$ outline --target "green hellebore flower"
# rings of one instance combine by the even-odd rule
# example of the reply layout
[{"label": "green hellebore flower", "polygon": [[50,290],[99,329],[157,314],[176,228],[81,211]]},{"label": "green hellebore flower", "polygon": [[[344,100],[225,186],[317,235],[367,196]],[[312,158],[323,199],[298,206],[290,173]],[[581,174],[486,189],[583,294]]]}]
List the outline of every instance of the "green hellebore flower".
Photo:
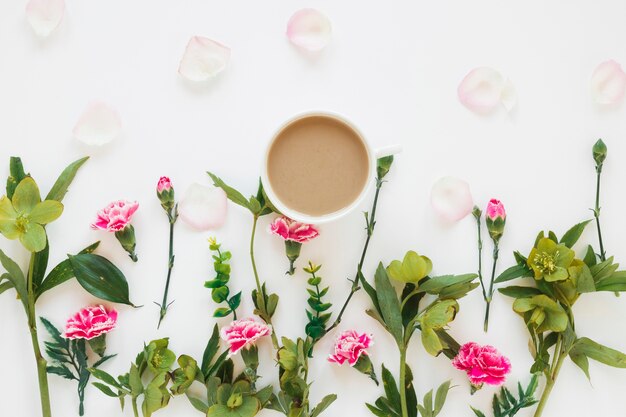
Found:
[{"label": "green hellebore flower", "polygon": [[539,334],[547,331],[562,332],[567,328],[568,320],[567,314],[563,308],[557,302],[542,293],[533,297],[516,299],[513,305],[513,310],[525,317],[527,324],[532,325]]},{"label": "green hellebore flower", "polygon": [[550,238],[543,237],[539,240],[537,244],[532,250],[528,258],[527,264],[534,272],[534,276],[537,281],[543,279],[548,282],[563,281],[569,277],[568,269],[574,260],[575,255],[574,251],[562,244],[558,244]]},{"label": "green hellebore flower", "polygon": [[47,239],[44,226],[58,218],[63,213],[63,206],[60,202],[52,200],[41,201],[40,193],[37,185],[31,177],[26,177],[17,185],[11,201],[7,196],[0,197],[0,232],[7,238],[11,240],[19,239],[23,246],[30,252],[39,252],[45,248]]},{"label": "green hellebore flower", "polygon": [[395,260],[387,267],[387,272],[391,278],[404,283],[412,283],[416,284],[430,273],[432,269],[432,262],[428,257],[420,255],[414,251],[408,251],[405,255],[403,261]]},{"label": "green hellebore flower", "polygon": [[168,349],[169,339],[164,337],[163,339],[155,340],[149,343],[145,350],[147,364],[150,369],[155,373],[165,372],[169,371],[176,359],[175,353]]}]

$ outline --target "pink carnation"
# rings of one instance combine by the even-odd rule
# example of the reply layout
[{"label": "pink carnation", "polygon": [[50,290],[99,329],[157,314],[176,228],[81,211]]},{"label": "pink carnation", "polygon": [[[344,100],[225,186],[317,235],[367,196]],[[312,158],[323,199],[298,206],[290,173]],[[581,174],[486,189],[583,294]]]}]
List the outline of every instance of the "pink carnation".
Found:
[{"label": "pink carnation", "polygon": [[350,366],[354,366],[362,355],[368,355],[367,349],[372,345],[372,336],[365,333],[359,334],[354,330],[349,330],[342,333],[337,340],[334,347],[334,354],[329,356],[328,360],[333,363],[342,364],[347,360]]},{"label": "pink carnation", "polygon": [[132,202],[121,200],[110,203],[107,207],[97,212],[97,220],[90,226],[94,229],[98,229],[113,232],[120,231],[130,224],[132,217],[137,210],[139,206],[137,202]]},{"label": "pink carnation", "polygon": [[157,186],[157,192],[160,193],[171,190],[172,186],[170,178],[165,176],[161,176],[159,180]]},{"label": "pink carnation", "polygon": [[248,348],[254,345],[260,337],[271,335],[272,331],[271,326],[256,321],[252,319],[240,319],[233,322],[227,326],[222,328],[220,332],[221,338],[229,344],[230,355],[234,355],[243,348]]},{"label": "pink carnation", "polygon": [[488,203],[486,210],[486,215],[490,220],[495,220],[499,217],[506,220],[506,213],[505,208],[503,204],[500,200],[495,199],[491,199]]},{"label": "pink carnation", "polygon": [[511,370],[511,365],[509,359],[499,353],[497,349],[489,345],[482,346],[473,342],[469,342],[462,346],[457,356],[453,359],[452,363],[455,368],[466,372],[471,383],[476,386],[480,386],[484,383],[491,385],[500,385],[504,383],[507,375]]},{"label": "pink carnation", "polygon": [[82,309],[67,320],[65,331],[65,337],[68,339],[84,339],[89,340],[109,332],[114,329],[117,321],[117,313],[114,309],[108,310],[102,305],[90,306]]},{"label": "pink carnation", "polygon": [[270,225],[270,231],[275,234],[281,237],[285,240],[298,242],[299,243],[304,243],[318,236],[319,234],[317,228],[313,225],[298,222],[283,216],[275,219]]}]

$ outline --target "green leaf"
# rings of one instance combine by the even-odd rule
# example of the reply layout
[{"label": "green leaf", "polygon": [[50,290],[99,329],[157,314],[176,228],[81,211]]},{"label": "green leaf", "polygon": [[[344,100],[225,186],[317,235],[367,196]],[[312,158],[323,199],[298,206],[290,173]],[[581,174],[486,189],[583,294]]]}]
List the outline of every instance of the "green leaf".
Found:
[{"label": "green leaf", "polygon": [[478,276],[475,274],[465,274],[463,275],[448,275],[436,277],[431,278],[422,284],[418,288],[419,290],[430,294],[438,294],[445,288],[453,285],[470,282]]},{"label": "green leaf", "polygon": [[591,268],[592,266],[596,265],[597,261],[595,251],[594,251],[592,246],[588,244],[587,249],[583,260],[586,265]]},{"label": "green leaf", "polygon": [[146,386],[144,393],[144,400],[142,404],[142,411],[145,417],[149,417],[155,412],[165,407],[169,403],[170,395],[167,389],[167,384],[170,376],[165,372],[156,375],[152,381]]},{"label": "green leaf", "polygon": [[541,291],[536,288],[532,287],[516,286],[511,286],[507,287],[498,289],[499,292],[506,296],[516,298],[521,298],[530,297],[541,294]]},{"label": "green leaf", "polygon": [[477,409],[474,409],[476,408],[470,406],[470,407],[474,413],[477,417],[486,417],[484,413]]},{"label": "green leaf", "polygon": [[106,372],[102,370],[93,368],[90,368],[89,371],[94,377],[118,389],[122,389],[122,387],[116,379],[112,376]]},{"label": "green leaf", "polygon": [[494,283],[500,283],[512,280],[517,278],[528,277],[534,276],[532,272],[525,264],[519,264],[509,268],[504,271],[495,279]]},{"label": "green leaf", "polygon": [[404,342],[403,339],[403,331],[402,318],[400,304],[396,291],[392,285],[385,269],[381,261],[378,266],[375,276],[376,292],[382,315],[389,331],[396,340],[398,346],[402,346]]},{"label": "green leaf", "polygon": [[80,159],[73,162],[66,167],[60,175],[52,187],[46,197],[46,200],[54,200],[60,202],[62,201],[69,187],[76,175],[79,169],[90,157],[85,157]]},{"label": "green leaf", "polygon": [[63,366],[48,366],[47,369],[47,373],[52,374],[54,374],[62,377],[66,379],[73,380],[77,378],[74,375],[67,367]]},{"label": "green leaf", "polygon": [[[10,289],[14,288],[13,284],[9,281],[5,281],[7,282],[2,282],[0,285],[0,294],[1,294]],[[4,278],[6,275],[8,278],[8,274],[3,274],[2,277],[2,279],[0,279],[0,283]]]},{"label": "green leaf", "polygon": [[609,291],[613,292],[616,291],[620,292],[622,291],[626,291],[626,271],[616,271],[606,278],[599,282],[595,284],[596,291]]},{"label": "green leaf", "polygon": [[27,175],[24,171],[21,159],[18,157],[10,157],[10,175],[7,180],[6,189],[6,194],[9,199],[12,199],[17,186]]},{"label": "green leaf", "polygon": [[398,387],[396,382],[393,376],[389,370],[382,364],[382,371],[381,375],[385,394],[390,403],[393,408],[393,410],[400,414],[401,406],[400,396]]},{"label": "green leaf", "polygon": [[36,294],[44,278],[48,264],[49,254],[49,244],[47,241],[45,248],[41,251],[35,253],[35,257],[33,267],[33,287]]},{"label": "green leaf", "polygon": [[224,308],[222,307],[223,308],[218,308],[214,311],[213,316],[214,317],[219,318],[226,317],[233,312],[232,311],[232,310],[228,308]]},{"label": "green leaf", "polygon": [[618,368],[626,368],[626,354],[623,353],[614,349],[609,348],[594,341],[588,338],[584,337],[578,339],[574,344],[570,352],[574,352],[574,355],[582,354],[589,358],[602,363],[606,365]]},{"label": "green leaf", "polygon": [[591,219],[577,224],[568,230],[563,236],[559,242],[563,244],[569,248],[572,248],[579,239],[583,232],[585,228],[591,221]]},{"label": "green leaf", "polygon": [[94,382],[92,385],[99,389],[101,392],[110,397],[117,398],[121,396],[112,391],[108,386],[98,382]]},{"label": "green leaf", "polygon": [[119,303],[126,304],[134,307],[133,303],[129,300],[129,292],[128,283],[124,275],[118,268],[105,258],[98,255],[85,253],[73,256],[68,256],[74,274],[83,288],[96,297],[109,301]]},{"label": "green leaf", "polygon": [[322,398],[322,399],[313,409],[310,415],[310,417],[316,417],[318,416],[324,411],[337,399],[337,395],[335,394],[329,394]]},{"label": "green leaf", "polygon": [[450,389],[451,381],[449,380],[441,384],[438,388],[435,396],[435,400],[433,417],[438,415],[442,409],[445,403],[448,393]]},{"label": "green leaf", "polygon": [[[35,292],[35,298],[37,299],[45,292],[75,277],[71,264],[69,259],[65,259],[52,269],[40,286],[38,286]],[[82,250],[79,254],[93,253],[99,245],[101,243],[98,241]],[[37,252],[37,256],[47,251]]]},{"label": "green leaf", "polygon": [[129,374],[129,386],[131,391],[131,395],[136,398],[138,396],[143,393],[144,389],[140,373],[138,368],[136,364],[132,363],[131,362],[131,366]]},{"label": "green leaf", "polygon": [[201,400],[197,398],[193,397],[188,393],[186,393],[186,395],[189,401],[195,409],[206,415],[207,411],[208,413],[209,406]]},{"label": "green leaf", "polygon": [[227,185],[223,180],[210,172],[206,172],[212,179],[215,186],[221,188],[226,194],[228,199],[234,203],[246,208],[254,213],[247,199],[239,192],[233,188]]},{"label": "green leaf", "polygon": [[19,266],[0,249],[0,262],[8,274],[2,276],[9,280],[15,289],[25,309],[28,310],[28,293],[26,287],[26,280]]},{"label": "green leaf", "polygon": [[209,375],[208,374],[209,369],[214,357],[218,352],[220,340],[219,329],[216,323],[213,329],[212,335],[211,336],[204,351],[201,366],[201,370],[206,379]]},{"label": "green leaf", "polygon": [[67,341],[62,335],[60,331],[50,321],[43,317],[40,317],[40,320],[46,329],[49,334],[56,343],[61,346],[66,346]]},{"label": "green leaf", "polygon": [[370,410],[371,413],[378,417],[390,417],[389,414],[384,413],[383,411],[376,407],[368,403],[366,403],[366,407]]}]

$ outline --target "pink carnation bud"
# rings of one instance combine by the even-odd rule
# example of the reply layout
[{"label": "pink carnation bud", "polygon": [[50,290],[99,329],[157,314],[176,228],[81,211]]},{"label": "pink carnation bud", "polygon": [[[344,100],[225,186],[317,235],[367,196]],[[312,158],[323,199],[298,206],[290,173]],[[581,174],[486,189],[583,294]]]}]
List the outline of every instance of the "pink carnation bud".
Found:
[{"label": "pink carnation bud", "polygon": [[306,242],[318,236],[319,232],[315,226],[313,225],[302,223],[295,221],[284,216],[276,219],[270,225],[270,231],[286,240],[301,243]]},{"label": "pink carnation bud", "polygon": [[172,188],[172,186],[170,178],[165,176],[161,176],[159,180],[157,186],[157,191],[158,193],[162,193],[165,191],[170,191]]},{"label": "pink carnation bud", "polygon": [[495,199],[491,199],[488,204],[486,210],[486,216],[490,219],[494,221],[499,217],[506,220],[506,212],[503,203],[499,200]]},{"label": "pink carnation bud", "polygon": [[333,363],[342,364],[347,360],[350,366],[354,366],[362,355],[368,355],[367,349],[373,344],[372,340],[373,340],[372,336],[365,333],[361,334],[358,333],[354,330],[349,330],[342,333],[335,342],[334,349],[334,354],[329,356],[328,360]]},{"label": "pink carnation bud", "polygon": [[133,202],[121,200],[110,203],[107,207],[97,212],[97,220],[91,225],[92,228],[112,232],[117,232],[129,225],[135,212],[136,212],[139,206],[137,202]]},{"label": "pink carnation bud", "polygon": [[453,366],[458,369],[466,372],[471,384],[478,387],[485,383],[489,385],[500,385],[504,383],[506,379],[506,375],[510,373],[511,369],[511,365],[509,359],[499,353],[497,349],[489,345],[482,346],[474,342],[470,342],[465,344],[460,348],[459,352],[452,362]]},{"label": "pink carnation bud", "polygon": [[222,328],[220,332],[220,335],[223,340],[229,344],[230,355],[233,355],[239,352],[244,347],[248,349],[255,344],[257,340],[272,333],[272,327],[266,324],[258,322],[252,319],[240,319],[233,322],[227,326]]},{"label": "pink carnation bud", "polygon": [[108,310],[102,305],[90,306],[82,309],[67,320],[65,331],[65,337],[68,339],[83,339],[90,340],[107,333],[114,329],[117,321],[118,313],[113,309]]}]

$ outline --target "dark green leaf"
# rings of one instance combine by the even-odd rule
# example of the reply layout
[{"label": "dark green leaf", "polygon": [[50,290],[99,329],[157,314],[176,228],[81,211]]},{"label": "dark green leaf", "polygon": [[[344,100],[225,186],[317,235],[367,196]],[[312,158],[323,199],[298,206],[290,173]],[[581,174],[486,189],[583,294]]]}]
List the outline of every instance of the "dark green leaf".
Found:
[{"label": "dark green leaf", "polygon": [[589,358],[610,366],[618,368],[626,368],[626,354],[602,345],[588,338],[584,337],[578,339],[574,344],[571,351],[575,354],[582,354]]},{"label": "dark green leaf", "polygon": [[114,354],[110,355],[106,355],[102,357],[97,361],[93,364],[93,368],[97,368],[98,367],[110,359],[111,359],[117,356],[117,354]]},{"label": "dark green leaf", "polygon": [[60,346],[67,346],[67,340],[63,337],[61,333],[50,321],[43,317],[40,317],[40,320],[54,341]]},{"label": "dark green leaf", "polygon": [[388,369],[382,364],[382,379],[384,391],[386,396],[393,408],[393,410],[400,414],[401,406],[400,396],[398,387],[394,377]]},{"label": "dark green leaf", "polygon": [[568,248],[572,248],[579,239],[583,232],[585,228],[592,220],[587,220],[577,224],[568,230],[563,236],[560,241],[560,243],[565,244]]},{"label": "dark green leaf", "polygon": [[212,361],[218,351],[220,342],[219,328],[216,324],[213,329],[212,334],[205,348],[201,365],[201,370],[206,379],[209,375],[208,374],[209,369]]},{"label": "dark green leaf", "polygon": [[108,386],[98,382],[94,382],[93,385],[106,395],[110,397],[116,398],[120,396],[119,395],[112,391]]},{"label": "dark green leaf", "polygon": [[331,394],[324,397],[323,397],[321,401],[315,407],[312,411],[310,415],[312,417],[316,417],[318,416],[324,411],[337,399],[337,395],[335,394]]},{"label": "dark green leaf", "polygon": [[435,399],[434,407],[433,412],[434,410],[433,416],[437,416],[442,409],[445,403],[448,393],[450,389],[451,381],[449,380],[439,386],[436,392]]},{"label": "dark green leaf", "polygon": [[365,278],[361,271],[358,271],[357,278],[361,284],[361,285],[370,298],[374,306],[376,311],[381,318],[382,316],[382,312],[378,300],[377,296],[376,291],[369,283]]},{"label": "dark green leaf", "polygon": [[19,298],[23,305],[26,311],[28,308],[27,304],[28,298],[28,293],[26,287],[26,280],[21,270],[15,261],[10,258],[0,249],[0,262],[9,275],[2,275],[11,282],[17,293]]},{"label": "dark green leaf", "polygon": [[378,266],[375,276],[376,293],[383,317],[389,331],[396,340],[398,346],[403,346],[403,330],[400,303],[395,289],[392,285],[390,281],[385,268],[381,262]]},{"label": "dark green leaf", "polygon": [[[47,276],[41,285],[36,288],[35,298],[37,299],[45,292],[73,278],[74,278],[74,273],[69,259],[66,259],[53,268]],[[98,241],[83,249],[79,254],[92,253],[96,250],[100,243],[99,241]]]},{"label": "dark green leaf", "polygon": [[474,413],[477,417],[486,417],[484,413],[479,410],[475,409],[474,407],[470,407]]},{"label": "dark green leaf", "polygon": [[523,277],[529,277],[533,275],[533,274],[529,267],[526,266],[526,264],[519,264],[509,268],[504,271],[495,279],[494,283],[500,283]]},{"label": "dark green leaf", "polygon": [[530,297],[541,294],[541,291],[536,288],[532,287],[516,286],[511,286],[507,287],[498,289],[499,292],[506,296],[517,298],[521,298]]},{"label": "dark green leaf", "polygon": [[69,258],[74,274],[83,288],[96,297],[109,301],[134,306],[129,299],[129,291],[128,284],[124,275],[118,268],[105,258],[98,255],[85,253],[73,256],[70,255]]},{"label": "dark green leaf", "polygon": [[210,172],[206,172],[212,179],[215,186],[221,188],[226,194],[229,200],[230,200],[234,203],[239,205],[251,211],[252,211],[250,204],[246,198],[239,192],[233,188],[225,184],[223,180]]},{"label": "dark green leaf", "polygon": [[594,251],[592,246],[588,244],[587,249],[583,260],[588,267],[593,267],[597,262],[595,251]]},{"label": "dark green leaf", "polygon": [[368,403],[366,403],[366,407],[370,410],[371,413],[378,417],[390,417],[389,414],[384,413],[383,411],[376,407]]},{"label": "dark green leaf", "polygon": [[67,379],[72,380],[77,379],[74,375],[69,369],[64,366],[48,366],[47,369],[47,373],[57,375]]},{"label": "dark green leaf", "polygon": [[232,310],[228,308],[217,308],[214,312],[213,317],[220,318],[225,317],[232,313]]},{"label": "dark green leaf", "polygon": [[62,201],[69,187],[76,175],[79,169],[90,157],[85,157],[71,163],[65,168],[56,181],[46,197],[46,200],[54,200],[60,202]]},{"label": "dark green leaf", "polygon": [[475,274],[465,274],[463,275],[446,275],[437,277],[433,277],[428,280],[422,284],[418,288],[419,290],[430,294],[438,294],[445,288],[453,285],[470,282],[478,276]]},{"label": "dark green leaf", "polygon": [[420,301],[425,295],[425,293],[415,291],[416,285],[411,283],[407,283],[404,288],[401,296],[402,304],[402,317],[403,325],[405,328],[412,319],[417,315]]},{"label": "dark green leaf", "polygon": [[34,254],[33,273],[33,286],[35,289],[36,293],[39,286],[40,286],[44,278],[46,271],[48,263],[49,253],[49,243],[46,237],[46,245],[44,249]]}]

